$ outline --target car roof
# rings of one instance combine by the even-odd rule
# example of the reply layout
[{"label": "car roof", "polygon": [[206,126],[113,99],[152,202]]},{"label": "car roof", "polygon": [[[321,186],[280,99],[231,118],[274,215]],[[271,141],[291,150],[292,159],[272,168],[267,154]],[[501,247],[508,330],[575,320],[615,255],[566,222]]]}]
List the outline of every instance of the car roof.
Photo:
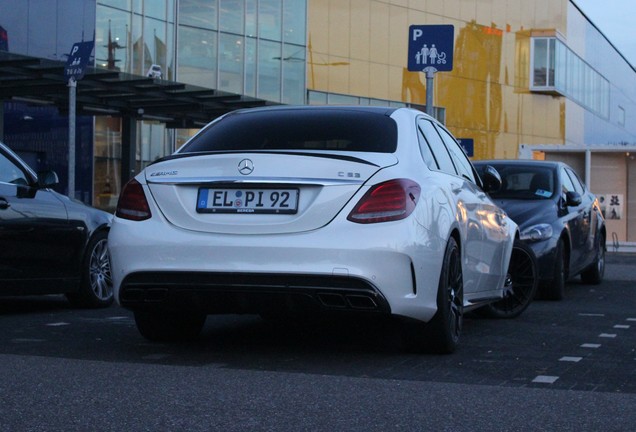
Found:
[{"label": "car roof", "polygon": [[515,159],[516,160],[498,159],[492,159],[490,160],[477,160],[473,161],[473,165],[485,165],[489,164],[494,165],[508,165],[527,166],[531,166],[551,168],[555,168],[561,166],[569,166],[563,162],[557,161],[553,161],[533,160],[529,159],[525,160],[521,160]]},{"label": "car roof", "polygon": [[262,112],[291,111],[354,111],[380,114],[389,116],[399,108],[394,107],[380,106],[348,105],[279,105],[277,106],[271,106],[252,108],[243,109],[232,111],[228,115]]}]

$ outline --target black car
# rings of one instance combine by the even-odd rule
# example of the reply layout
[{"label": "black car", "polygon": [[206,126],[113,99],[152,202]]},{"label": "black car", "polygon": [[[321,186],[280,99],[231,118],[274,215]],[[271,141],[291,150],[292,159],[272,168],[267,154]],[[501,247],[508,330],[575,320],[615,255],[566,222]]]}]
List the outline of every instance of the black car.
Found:
[{"label": "black car", "polygon": [[521,240],[531,246],[537,258],[539,282],[539,297],[558,301],[564,297],[565,284],[568,279],[580,274],[584,283],[599,284],[604,276],[606,230],[603,216],[597,199],[587,188],[572,168],[565,163],[550,161],[518,160],[475,161],[478,172],[483,172],[487,166],[493,166],[502,177],[501,189],[489,193],[493,200],[519,225]]},{"label": "black car", "polygon": [[113,303],[113,294],[107,241],[112,215],[69,198],[49,189],[59,182],[54,171],[46,171],[38,175],[4,144],[0,143],[0,296],[51,294],[64,294],[75,307],[106,307]]}]

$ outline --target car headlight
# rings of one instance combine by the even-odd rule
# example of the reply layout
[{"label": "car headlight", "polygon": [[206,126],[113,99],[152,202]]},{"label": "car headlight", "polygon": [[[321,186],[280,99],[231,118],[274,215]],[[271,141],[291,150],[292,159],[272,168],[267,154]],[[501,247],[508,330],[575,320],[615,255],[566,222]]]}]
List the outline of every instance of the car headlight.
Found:
[{"label": "car headlight", "polygon": [[553,234],[553,230],[551,225],[547,224],[538,224],[527,228],[520,233],[520,239],[524,241],[532,241],[530,242],[545,240],[550,238]]}]

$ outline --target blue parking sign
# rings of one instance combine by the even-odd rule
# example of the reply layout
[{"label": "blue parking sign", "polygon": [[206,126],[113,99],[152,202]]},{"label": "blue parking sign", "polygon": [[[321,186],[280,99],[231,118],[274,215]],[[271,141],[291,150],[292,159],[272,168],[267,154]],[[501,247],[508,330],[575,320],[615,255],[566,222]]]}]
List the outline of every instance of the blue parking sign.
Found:
[{"label": "blue parking sign", "polygon": [[454,25],[411,25],[409,28],[408,57],[408,71],[423,71],[427,68],[431,67],[438,71],[451,71],[453,66],[454,29]]},{"label": "blue parking sign", "polygon": [[94,47],[94,41],[90,41],[88,42],[80,42],[73,45],[64,69],[64,75],[67,81],[71,78],[79,81],[84,75]]}]

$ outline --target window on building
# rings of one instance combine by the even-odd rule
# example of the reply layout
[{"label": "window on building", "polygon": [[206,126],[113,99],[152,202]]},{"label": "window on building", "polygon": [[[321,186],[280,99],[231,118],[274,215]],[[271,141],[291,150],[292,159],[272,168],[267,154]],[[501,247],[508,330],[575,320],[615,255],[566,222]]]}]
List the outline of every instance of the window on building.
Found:
[{"label": "window on building", "polygon": [[573,100],[602,118],[609,119],[609,82],[600,74],[565,45],[562,41],[555,37],[532,37],[531,42],[530,90],[534,92],[563,95]]},{"label": "window on building", "polygon": [[257,44],[258,54],[257,97],[268,100],[281,101],[282,63],[282,47],[280,42],[274,42],[260,39]]},{"label": "window on building", "polygon": [[282,5],[281,0],[259,0],[259,38],[282,42]]},{"label": "window on building", "polygon": [[219,24],[220,30],[240,34],[244,34],[244,25],[245,21],[244,4],[244,0],[220,0],[219,7]]},{"label": "window on building", "polygon": [[623,127],[625,126],[625,109],[621,106],[619,106],[618,109],[618,124]]},{"label": "window on building", "polygon": [[218,14],[217,1],[213,0],[180,0],[178,4],[179,6],[179,22],[181,25],[185,25],[197,28],[201,28],[213,30],[217,29]]},{"label": "window on building", "polygon": [[297,45],[283,44],[282,73],[283,82],[282,83],[282,102],[288,104],[303,104],[305,93],[305,67],[306,63],[305,56],[305,47]]},{"label": "window on building", "polygon": [[179,78],[180,81],[199,86],[215,88],[217,79],[217,32],[213,31],[185,26],[179,26],[179,48],[178,52]]},{"label": "window on building", "polygon": [[240,94],[243,93],[243,87],[244,77],[243,73],[244,57],[244,37],[232,34],[221,33],[219,39],[219,83],[218,88],[221,90]]},{"label": "window on building", "polygon": [[550,88],[554,87],[555,55],[555,38],[538,38],[534,40],[533,49],[533,59],[532,82],[534,87],[545,87]]}]

